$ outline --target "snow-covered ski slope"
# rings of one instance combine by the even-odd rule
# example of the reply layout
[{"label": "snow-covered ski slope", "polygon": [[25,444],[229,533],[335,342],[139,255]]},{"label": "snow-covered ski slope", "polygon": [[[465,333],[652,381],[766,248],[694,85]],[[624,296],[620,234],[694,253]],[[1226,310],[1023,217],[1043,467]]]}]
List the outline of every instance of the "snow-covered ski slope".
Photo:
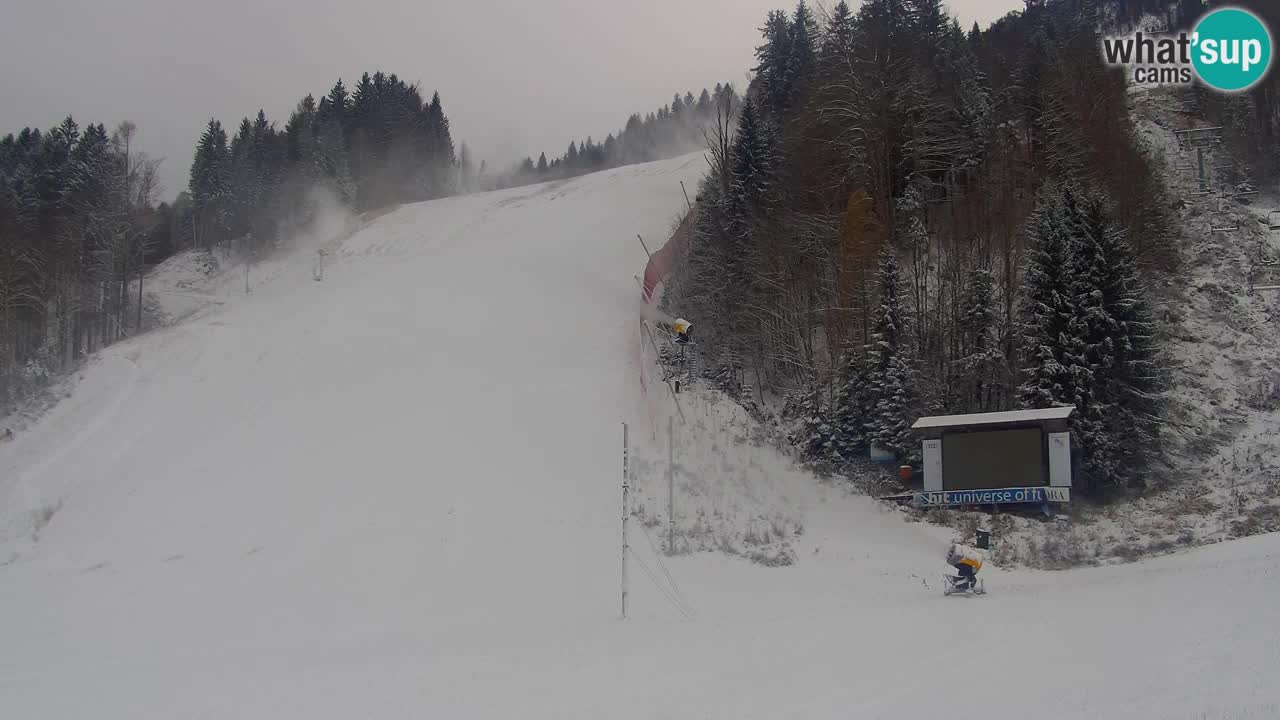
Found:
[{"label": "snow-covered ski slope", "polygon": [[[1131,565],[1058,573],[984,571],[988,596],[943,598],[938,580],[946,535],[807,477],[708,423],[686,441],[705,443],[699,465],[725,492],[776,482],[776,496],[752,502],[786,503],[803,521],[795,566],[769,569],[711,552],[666,562],[694,614],[685,619],[632,564],[632,618],[618,620],[620,421],[632,420],[637,443],[651,443],[671,406],[638,393],[635,280],[645,257],[634,236],[664,237],[705,163],[698,155],[541,186],[405,206],[340,242],[321,282],[313,281],[310,253],[298,253],[260,270],[252,293],[216,291],[217,301],[176,325],[112,348],[90,364],[68,398],[0,450],[0,718],[967,718],[1272,718],[1280,716],[1280,536],[1264,536]],[[637,522],[632,541],[655,576],[664,576]],[[764,473],[743,484],[723,451]]]}]

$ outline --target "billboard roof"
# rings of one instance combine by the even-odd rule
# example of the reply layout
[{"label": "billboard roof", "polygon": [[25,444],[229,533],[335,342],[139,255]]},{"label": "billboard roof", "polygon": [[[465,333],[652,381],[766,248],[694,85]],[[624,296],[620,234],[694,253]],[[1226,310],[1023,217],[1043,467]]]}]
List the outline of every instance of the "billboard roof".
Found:
[{"label": "billboard roof", "polygon": [[917,420],[912,429],[922,429],[986,425],[1012,424],[1037,421],[1066,419],[1075,411],[1074,405],[1050,408],[958,415],[924,417]]}]

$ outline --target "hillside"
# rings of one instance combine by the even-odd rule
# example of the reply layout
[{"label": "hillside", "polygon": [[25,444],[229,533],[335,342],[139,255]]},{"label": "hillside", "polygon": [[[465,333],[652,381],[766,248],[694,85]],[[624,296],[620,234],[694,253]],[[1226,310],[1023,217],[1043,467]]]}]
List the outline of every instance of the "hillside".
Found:
[{"label": "hillside", "polygon": [[[1280,295],[1275,291],[1250,291],[1250,275],[1258,285],[1276,282],[1273,270],[1258,261],[1275,255],[1280,237],[1264,224],[1270,211],[1280,208],[1274,185],[1240,197],[1197,196],[1192,151],[1180,151],[1174,132],[1208,124],[1186,108],[1183,92],[1159,90],[1135,94],[1134,115],[1143,143],[1160,162],[1174,192],[1179,225],[1175,238],[1184,266],[1181,279],[1151,289],[1159,307],[1168,354],[1162,361],[1167,368],[1169,413],[1164,423],[1166,442],[1154,482],[1147,492],[1104,504],[1078,503],[1052,524],[1011,516],[996,519],[999,560],[1049,568],[1119,561],[1280,530],[1280,467],[1275,450],[1280,446],[1280,336],[1275,332]],[[1240,173],[1239,160],[1223,146],[1208,154],[1210,164]],[[953,513],[942,520],[960,527],[975,518]],[[1211,224],[1234,229],[1221,232],[1211,230]]]},{"label": "hillside", "polygon": [[[812,478],[762,442],[750,420],[709,394],[682,394],[678,444],[681,535],[691,544],[698,509],[715,517],[709,531],[739,552],[691,552],[664,561],[685,605],[673,607],[642,569],[665,580],[661,561],[635,522],[631,619],[618,621],[621,421],[633,424],[640,518],[664,519],[661,463],[670,396],[640,392],[635,274],[645,258],[633,234],[661,238],[684,206],[679,180],[694,180],[706,164],[696,155],[552,184],[403,206],[335,242],[322,282],[315,282],[309,246],[252,269],[246,295],[240,268],[182,282],[185,300],[214,299],[166,327],[102,350],[59,404],[0,448],[0,645],[0,705],[14,717],[68,718],[377,717],[891,717],[1024,718],[1030,706],[1044,717],[1272,717],[1280,706],[1280,692],[1269,679],[1280,647],[1280,623],[1270,608],[1280,588],[1280,536],[1261,537],[1132,565],[1057,573],[983,570],[991,594],[983,598],[943,598],[937,581],[948,533]],[[733,556],[766,546],[795,556],[789,567],[769,568]],[[751,524],[776,520],[782,536],[762,545]]]}]

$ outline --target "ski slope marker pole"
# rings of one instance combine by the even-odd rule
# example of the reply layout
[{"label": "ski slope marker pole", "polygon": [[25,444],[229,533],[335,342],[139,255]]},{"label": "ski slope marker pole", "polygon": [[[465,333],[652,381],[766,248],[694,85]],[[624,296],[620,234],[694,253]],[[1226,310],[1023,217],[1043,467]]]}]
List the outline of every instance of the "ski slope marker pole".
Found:
[{"label": "ski slope marker pole", "polygon": [[623,620],[627,618],[628,583],[627,574],[628,534],[629,498],[629,441],[627,424],[623,422],[623,472],[622,495],[622,541],[621,558],[622,562],[621,571],[621,614]]},{"label": "ski slope marker pole", "polygon": [[675,537],[674,498],[674,433],[673,429],[674,417],[669,415],[668,420],[668,459],[667,474],[669,495],[668,512],[669,517],[668,540],[668,555],[675,555]]}]

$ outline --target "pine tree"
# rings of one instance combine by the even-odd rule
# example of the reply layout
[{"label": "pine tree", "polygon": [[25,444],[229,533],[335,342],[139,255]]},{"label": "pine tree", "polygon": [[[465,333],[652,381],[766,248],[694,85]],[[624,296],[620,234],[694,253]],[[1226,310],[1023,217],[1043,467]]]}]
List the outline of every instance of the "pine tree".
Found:
[{"label": "pine tree", "polygon": [[776,161],[770,129],[760,117],[752,100],[748,99],[742,107],[728,162],[729,194],[725,199],[726,230],[728,243],[728,278],[736,298],[734,302],[740,329],[747,296],[755,282],[754,272],[756,247],[752,235],[752,228],[756,219],[766,213],[771,205],[776,171]]},{"label": "pine tree", "polygon": [[784,11],[771,11],[768,16],[765,27],[761,29],[766,43],[757,48],[756,55],[759,64],[754,69],[761,90],[760,94],[764,108],[775,116],[780,116],[786,111],[790,98],[790,70],[792,62],[791,42],[792,38],[791,23]]},{"label": "pine tree", "polygon": [[1074,441],[1081,447],[1086,480],[1092,485],[1120,486],[1141,483],[1149,461],[1149,453],[1158,441],[1159,396],[1155,388],[1157,361],[1148,309],[1139,290],[1137,268],[1132,251],[1101,198],[1088,192],[1083,194],[1069,187],[1049,188],[1041,195],[1033,220],[1033,232],[1037,245],[1026,279],[1023,336],[1029,362],[1022,400],[1030,406],[1074,405],[1076,410],[1071,420]]},{"label": "pine tree", "polygon": [[918,448],[911,429],[914,419],[916,372],[910,360],[900,353],[891,358],[885,372],[880,378],[880,384],[874,391],[878,398],[868,426],[868,432],[870,440],[899,459],[910,462],[917,460]]},{"label": "pine tree", "polygon": [[791,435],[791,442],[799,448],[803,459],[810,461],[820,461],[832,459],[834,447],[834,426],[826,416],[817,387],[811,387],[804,391],[789,396],[784,405],[782,416],[784,420],[796,422],[798,426]]},{"label": "pine tree", "polygon": [[287,228],[298,227],[307,221],[313,210],[310,190],[314,187],[317,176],[317,167],[314,161],[316,153],[316,124],[317,106],[313,96],[307,95],[297,105],[284,129],[283,135],[285,166],[282,172],[279,205],[281,209],[281,224]]},{"label": "pine tree", "polygon": [[342,125],[342,133],[351,177],[356,189],[357,204],[361,207],[370,207],[385,199],[386,190],[382,187],[375,187],[383,168],[391,139],[381,111],[385,78],[378,74],[378,85],[368,72],[362,74],[351,97],[349,110],[342,114],[338,114],[332,119]]},{"label": "pine tree", "polygon": [[249,159],[256,187],[251,223],[253,236],[261,243],[272,241],[276,234],[277,219],[280,202],[279,195],[284,156],[281,140],[272,123],[268,121],[264,110],[260,109],[253,123],[252,132],[252,148]]},{"label": "pine tree", "polygon": [[548,162],[545,153],[541,153],[536,168],[537,172],[541,175],[547,174],[548,168]]},{"label": "pine tree", "polygon": [[844,61],[854,50],[856,28],[853,13],[845,0],[840,0],[832,10],[830,21],[822,38],[820,51],[821,63],[825,66],[834,66]]},{"label": "pine tree", "polygon": [[285,127],[284,133],[286,138],[286,155],[288,164],[296,169],[304,165],[311,157],[314,145],[314,127],[316,120],[316,104],[313,96],[309,95],[299,102]]},{"label": "pine tree", "polygon": [[268,121],[264,110],[260,109],[254,121],[253,130],[253,136],[256,149],[255,163],[262,174],[264,184],[270,186],[274,181],[275,176],[283,160],[280,153],[279,138],[273,123]]},{"label": "pine tree", "polygon": [[1074,315],[1068,330],[1076,348],[1075,378],[1077,411],[1072,419],[1076,440],[1083,446],[1086,468],[1095,482],[1111,483],[1115,478],[1115,439],[1105,430],[1106,419],[1113,409],[1105,391],[1106,380],[1115,362],[1114,323],[1107,313],[1101,288],[1108,260],[1102,247],[1103,235],[1109,231],[1099,208],[1089,208],[1096,202],[1087,196],[1067,207],[1074,217],[1069,227],[1074,231],[1072,269]]},{"label": "pine tree", "polygon": [[863,429],[867,440],[901,458],[911,458],[915,453],[915,446],[910,429],[914,407],[913,393],[915,372],[906,340],[907,332],[901,299],[902,281],[897,259],[892,250],[886,246],[881,253],[878,275],[880,302],[872,342],[866,347],[865,394],[863,405],[869,412]]},{"label": "pine tree", "polygon": [[1080,231],[1076,245],[1075,270],[1076,335],[1081,338],[1087,385],[1080,390],[1076,420],[1087,468],[1095,480],[1111,485],[1126,485],[1141,482],[1147,463],[1148,451],[1158,439],[1158,396],[1155,389],[1156,360],[1151,341],[1150,313],[1139,291],[1136,262],[1129,245],[1099,196],[1088,195],[1077,205]]},{"label": "pine tree", "polygon": [[427,110],[428,125],[433,135],[432,152],[436,155],[433,159],[437,166],[444,167],[451,166],[455,160],[455,147],[452,139],[449,119],[444,113],[441,99],[437,91],[433,95]]},{"label": "pine tree", "polygon": [[231,209],[230,174],[230,158],[227,136],[218,120],[210,120],[198,143],[190,174],[190,188],[193,212],[196,224],[196,242],[209,249],[225,239]]},{"label": "pine tree", "polygon": [[1079,397],[1078,383],[1082,374],[1081,340],[1073,335],[1077,330],[1075,305],[1077,285],[1074,278],[1075,198],[1071,188],[1048,186],[1039,194],[1029,229],[1033,248],[1024,280],[1021,331],[1025,356],[1024,374],[1027,378],[1019,390],[1024,407],[1039,408],[1076,404]]},{"label": "pine tree", "polygon": [[935,44],[946,34],[951,21],[940,0],[903,0],[904,7],[908,20],[910,30],[920,42]]},{"label": "pine tree", "polygon": [[868,395],[866,350],[849,342],[843,353],[844,363],[840,373],[839,384],[833,406],[831,450],[837,455],[848,461],[865,455],[868,445],[866,426],[871,414],[868,407]]},{"label": "pine tree", "polygon": [[250,219],[255,210],[262,189],[254,164],[256,145],[251,121],[246,117],[242,121],[236,134],[230,143],[231,165],[232,227],[233,237],[240,237],[249,232]]},{"label": "pine tree", "polygon": [[790,37],[788,45],[789,56],[787,61],[786,78],[786,104],[788,108],[796,104],[796,96],[800,89],[807,81],[816,61],[819,31],[816,19],[804,0],[799,0],[790,25]]},{"label": "pine tree", "polygon": [[731,174],[735,200],[738,204],[738,210],[744,214],[754,209],[761,209],[769,206],[771,193],[774,185],[777,162],[772,131],[767,122],[761,118],[753,101],[749,99],[741,106],[736,133],[731,150]]},{"label": "pine tree", "polygon": [[350,96],[341,79],[339,79],[328,94],[327,115],[323,120],[333,120],[340,126],[345,127],[347,120]]},{"label": "pine tree", "polygon": [[1108,417],[1108,430],[1118,438],[1117,481],[1125,485],[1149,485],[1151,463],[1161,448],[1161,418],[1165,408],[1159,388],[1161,364],[1155,333],[1153,313],[1141,290],[1138,268],[1132,246],[1113,224],[1102,245],[1109,260],[1108,271],[1101,284],[1106,311],[1116,324],[1114,341],[1116,356],[1107,391],[1119,411]]}]

